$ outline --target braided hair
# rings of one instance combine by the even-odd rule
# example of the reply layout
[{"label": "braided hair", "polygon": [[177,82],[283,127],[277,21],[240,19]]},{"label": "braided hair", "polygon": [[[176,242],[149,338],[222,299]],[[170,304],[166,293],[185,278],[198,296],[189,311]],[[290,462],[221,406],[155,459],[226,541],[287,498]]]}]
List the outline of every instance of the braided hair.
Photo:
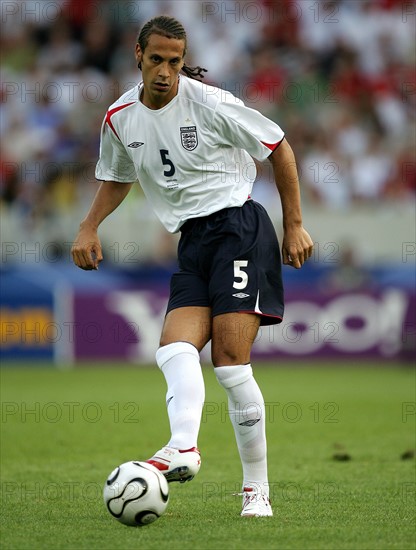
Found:
[{"label": "braided hair", "polygon": [[[185,57],[187,46],[187,37],[186,32],[182,24],[172,17],[166,16],[157,16],[147,22],[142,28],[138,36],[137,41],[143,53],[144,52],[151,34],[157,34],[169,38],[184,40],[185,45],[184,50],[184,55]],[[204,77],[203,72],[207,72],[206,69],[198,66],[194,67],[190,67],[184,64],[181,70],[188,77],[197,80]],[[141,63],[137,66],[141,69]]]}]

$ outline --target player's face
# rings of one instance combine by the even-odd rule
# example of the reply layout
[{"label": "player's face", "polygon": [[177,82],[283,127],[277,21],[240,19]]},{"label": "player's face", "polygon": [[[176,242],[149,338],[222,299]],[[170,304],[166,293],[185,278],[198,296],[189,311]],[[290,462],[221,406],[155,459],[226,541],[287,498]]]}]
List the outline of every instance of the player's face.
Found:
[{"label": "player's face", "polygon": [[159,109],[163,107],[171,101],[176,96],[178,88],[178,74],[184,63],[183,55],[184,55],[185,42],[181,39],[173,39],[155,34],[151,34],[144,52],[137,43],[136,45],[136,61],[141,63],[141,66],[144,89],[142,101],[146,106],[152,109]]}]

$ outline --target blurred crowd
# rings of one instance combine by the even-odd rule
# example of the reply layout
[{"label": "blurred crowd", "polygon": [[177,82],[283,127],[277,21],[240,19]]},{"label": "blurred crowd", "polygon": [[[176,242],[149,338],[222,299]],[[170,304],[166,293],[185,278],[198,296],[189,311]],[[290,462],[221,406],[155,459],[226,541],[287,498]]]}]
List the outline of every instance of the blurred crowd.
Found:
[{"label": "blurred crowd", "polygon": [[[22,235],[46,235],[57,242],[73,237],[81,217],[85,212],[96,189],[94,171],[98,153],[100,127],[107,107],[141,78],[133,54],[139,27],[152,16],[169,13],[183,22],[188,34],[187,64],[206,67],[205,82],[227,89],[278,123],[284,130],[297,158],[305,204],[345,210],[363,203],[414,202],[416,189],[415,146],[415,121],[416,91],[414,30],[416,9],[413,2],[394,0],[278,0],[253,0],[205,2],[194,0],[165,1],[161,0],[125,1],[58,0],[46,2],[16,0],[2,3],[0,118],[1,148],[1,212],[10,232],[13,227]],[[139,187],[130,199],[133,216],[150,216]],[[267,185],[271,174],[260,166],[258,186]]]}]

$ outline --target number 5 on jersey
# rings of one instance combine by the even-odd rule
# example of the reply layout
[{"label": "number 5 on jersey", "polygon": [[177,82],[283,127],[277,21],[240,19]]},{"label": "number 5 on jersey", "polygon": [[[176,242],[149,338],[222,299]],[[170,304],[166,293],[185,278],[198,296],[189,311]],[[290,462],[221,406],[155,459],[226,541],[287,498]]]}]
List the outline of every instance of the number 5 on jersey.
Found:
[{"label": "number 5 on jersey", "polygon": [[168,158],[169,152],[169,151],[165,149],[161,149],[160,152],[161,157],[163,165],[169,167],[168,169],[164,170],[163,174],[167,177],[172,177],[175,173],[175,167],[172,161]]},{"label": "number 5 on jersey", "polygon": [[248,281],[248,274],[240,268],[248,267],[248,260],[234,260],[234,279],[233,288],[241,290],[247,287]]}]

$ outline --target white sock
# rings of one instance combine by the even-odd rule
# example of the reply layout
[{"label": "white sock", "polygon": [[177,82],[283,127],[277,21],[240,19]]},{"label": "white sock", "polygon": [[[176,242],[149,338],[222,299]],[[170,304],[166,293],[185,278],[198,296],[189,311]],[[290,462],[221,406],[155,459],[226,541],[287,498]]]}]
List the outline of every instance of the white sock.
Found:
[{"label": "white sock", "polygon": [[268,496],[269,492],[267,469],[267,447],[265,431],[265,408],[262,393],[253,376],[251,365],[239,365],[215,367],[215,373],[218,381],[226,390],[228,397],[228,405],[230,418],[234,429],[238,448],[243,468],[243,487],[252,487],[260,490]]},{"label": "white sock", "polygon": [[191,344],[184,342],[176,342],[159,348],[156,353],[156,360],[165,377],[168,387],[166,397],[167,408],[171,431],[171,437],[168,446],[178,449],[185,450],[197,446],[197,438],[199,432],[203,405],[205,397],[205,390],[198,350]]}]

